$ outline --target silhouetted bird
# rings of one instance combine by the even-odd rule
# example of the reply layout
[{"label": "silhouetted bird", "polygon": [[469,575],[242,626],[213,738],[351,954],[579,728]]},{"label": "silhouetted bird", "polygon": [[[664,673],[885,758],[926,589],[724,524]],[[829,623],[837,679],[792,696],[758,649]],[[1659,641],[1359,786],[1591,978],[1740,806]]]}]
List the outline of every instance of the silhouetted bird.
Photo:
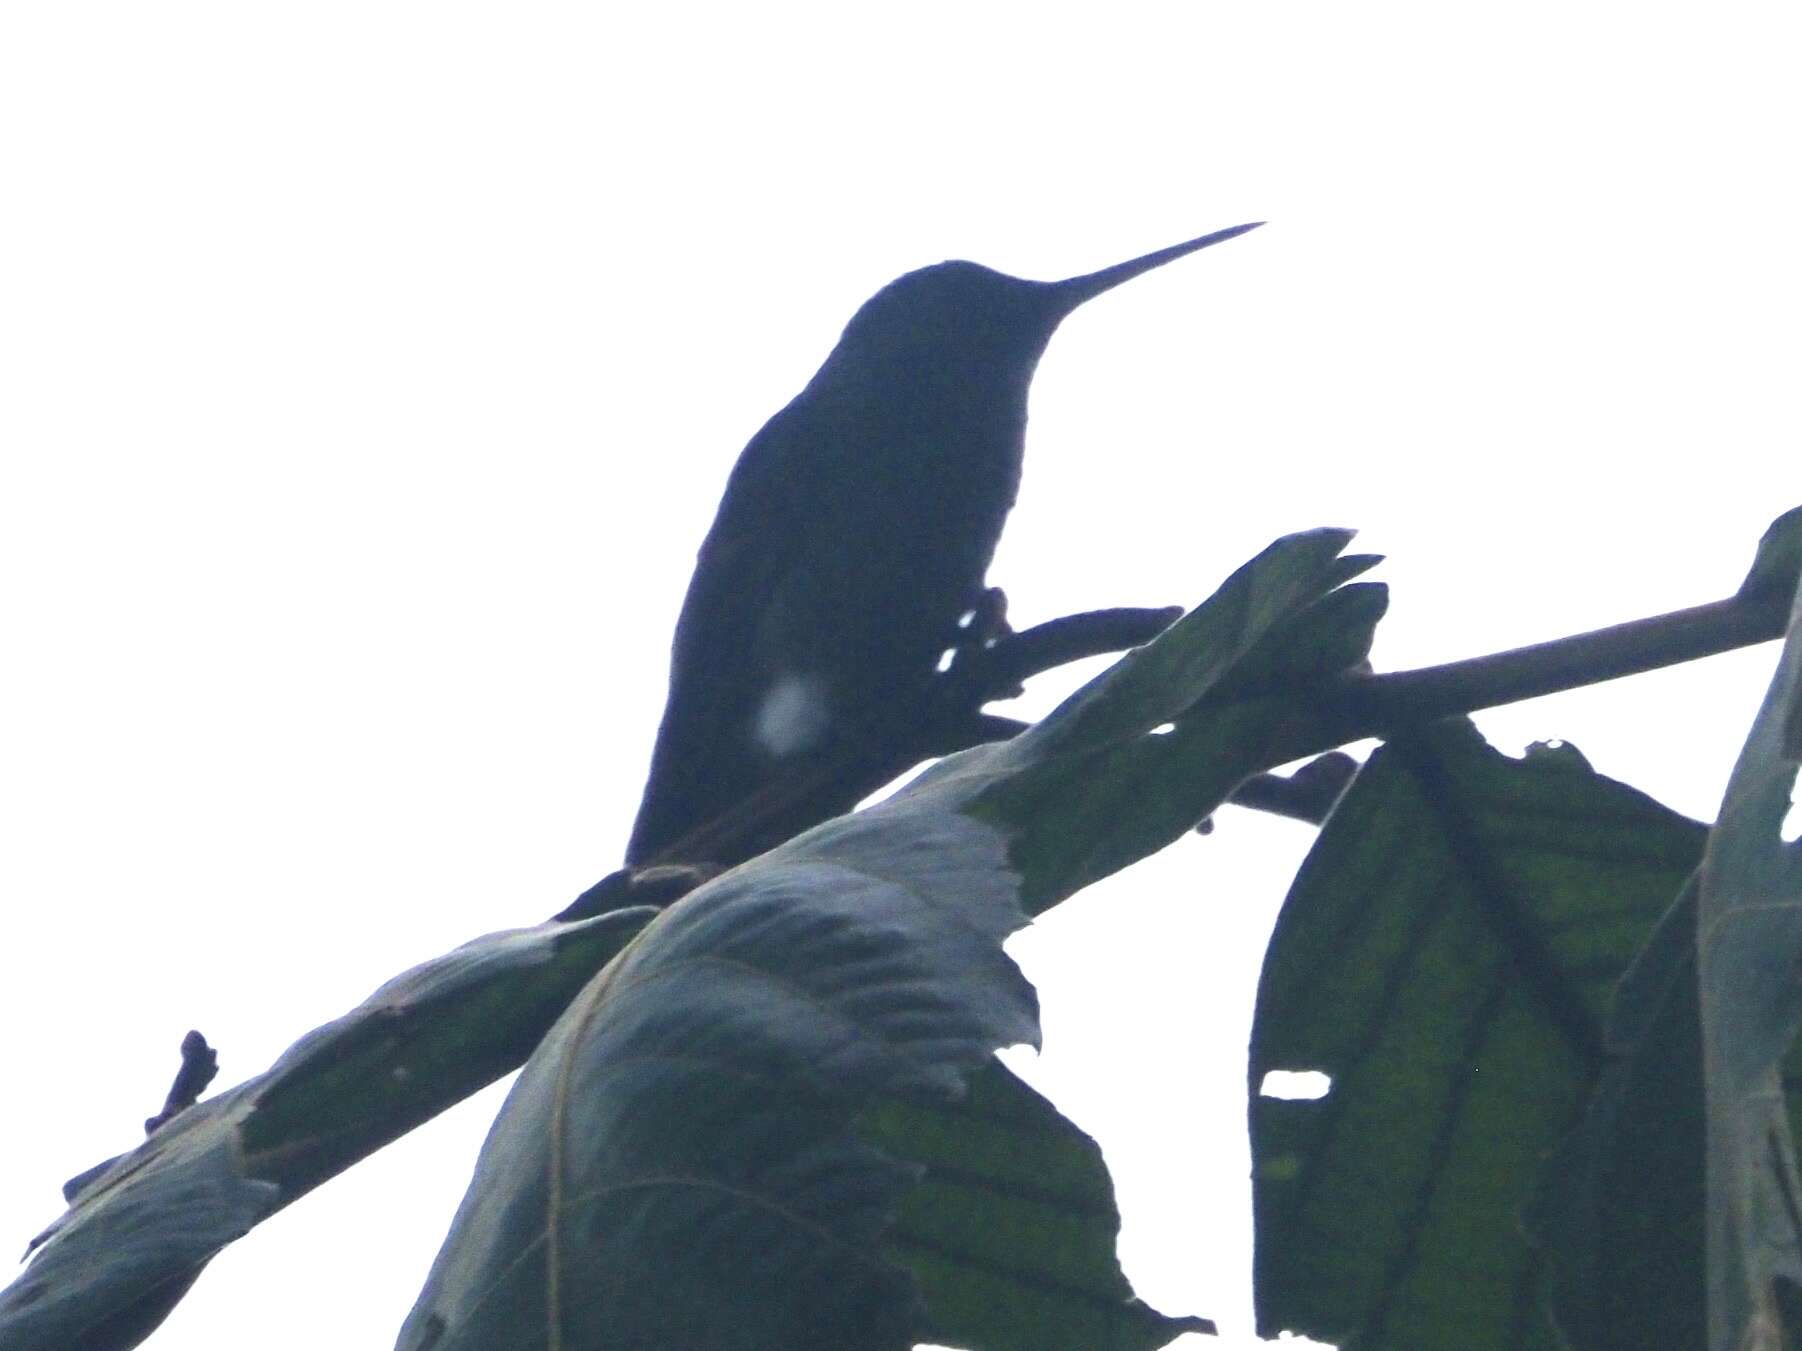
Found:
[{"label": "silhouetted bird", "polygon": [[[1081,303],[1153,268],[1256,227],[1254,223],[1223,230],[1087,275],[1053,283],[1018,279],[966,261],[948,261],[903,275],[862,305],[809,385],[751,439],[731,474],[716,519],[702,547],[675,633],[669,695],[626,861],[736,861],[854,805],[858,787],[834,796],[833,768],[871,739],[900,733],[922,714],[922,700],[942,656],[959,641],[959,622],[978,607],[988,566],[1019,485],[1030,380],[1055,328]],[[718,821],[758,798],[770,805],[727,852],[711,843]],[[811,778],[806,792],[783,790]]]}]

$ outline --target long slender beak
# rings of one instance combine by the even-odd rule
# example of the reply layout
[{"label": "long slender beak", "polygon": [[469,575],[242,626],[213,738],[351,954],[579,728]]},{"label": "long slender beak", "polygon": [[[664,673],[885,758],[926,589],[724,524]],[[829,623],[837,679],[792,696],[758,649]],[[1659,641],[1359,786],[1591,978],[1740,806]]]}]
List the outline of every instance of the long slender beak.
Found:
[{"label": "long slender beak", "polygon": [[1183,256],[1243,234],[1265,223],[1260,221],[1230,227],[1091,273],[1053,283],[1054,293],[1066,303],[1063,313],[1067,314],[1086,301],[1131,279]]}]

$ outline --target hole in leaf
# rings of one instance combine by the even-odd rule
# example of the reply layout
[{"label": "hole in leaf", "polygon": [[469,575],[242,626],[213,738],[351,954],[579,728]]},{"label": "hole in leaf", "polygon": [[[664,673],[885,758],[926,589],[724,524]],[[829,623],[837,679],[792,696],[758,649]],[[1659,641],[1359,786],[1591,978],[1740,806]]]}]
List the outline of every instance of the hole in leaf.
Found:
[{"label": "hole in leaf", "polygon": [[1319,1071],[1296,1071],[1275,1070],[1267,1072],[1260,1086],[1260,1096],[1289,1100],[1317,1100],[1326,1096],[1331,1086],[1331,1077]]},{"label": "hole in leaf", "polygon": [[1166,735],[1174,731],[1176,725],[1172,722],[1165,722],[1150,729],[1150,735]]},{"label": "hole in leaf", "polygon": [[1802,835],[1802,796],[1797,796],[1792,787],[1792,799],[1788,810],[1780,827],[1780,840],[1786,844],[1795,843]]},{"label": "hole in leaf", "polygon": [[941,674],[949,671],[953,664],[956,654],[956,649],[948,648],[942,652],[935,669]]}]

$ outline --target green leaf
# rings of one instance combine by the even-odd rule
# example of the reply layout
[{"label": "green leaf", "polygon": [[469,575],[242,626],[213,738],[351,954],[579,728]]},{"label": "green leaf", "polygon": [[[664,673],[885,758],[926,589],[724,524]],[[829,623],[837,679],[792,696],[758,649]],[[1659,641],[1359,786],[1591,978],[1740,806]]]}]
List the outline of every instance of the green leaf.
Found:
[{"label": "green leaf", "polygon": [[1703,1347],[1706,1339],[1703,1152],[1704,1146],[1703,1092],[1695,974],[1696,889],[1691,881],[1618,984],[1608,1024],[1606,1066],[1581,1123],[1547,1162],[1526,1221],[1549,1269],[1552,1315],[1567,1344],[1583,1351],[1641,1351],[1648,1346]]},{"label": "green leaf", "polygon": [[[1172,840],[1213,810],[1240,779],[1267,766],[1296,707],[1293,688],[1205,705],[1261,640],[1287,626],[1308,651],[1307,615],[1359,565],[1337,559],[1346,532],[1316,532],[1280,541],[1232,577],[1215,597],[1015,739],[950,757],[880,806],[824,824],[700,888],[667,910],[574,1002],[528,1063],[491,1132],[467,1195],[398,1344],[405,1349],[681,1347],[688,1351],[903,1349],[938,1331],[984,1348],[1020,1345],[1013,1315],[980,1305],[1003,1298],[990,1252],[927,1251],[922,1236],[1001,1228],[1027,1212],[991,1187],[951,1189],[935,1133],[999,1046],[1038,1038],[1035,998],[1000,942],[1042,906]],[[1071,1237],[1068,1216],[1045,1206],[1011,1239],[1006,1290],[1028,1329],[1055,1326],[1075,1288],[1086,1292],[1098,1345],[1149,1349],[1192,1323],[1151,1314],[1105,1276],[1097,1252],[1113,1238],[1111,1201]],[[1348,614],[1324,607],[1319,652],[1343,653]],[[1056,1191],[1078,1173],[1069,1136],[1043,1179]],[[935,1195],[964,1214],[932,1214]]]},{"label": "green leaf", "polygon": [[1213,1332],[1208,1320],[1167,1318],[1134,1299],[1115,1255],[1119,1223],[1111,1182],[1097,1144],[996,1060],[972,1077],[968,1098],[958,1102],[886,1101],[873,1108],[860,1125],[862,1135],[895,1157],[925,1168],[921,1181],[907,1193],[886,1244],[889,1254],[917,1275],[932,1316],[927,1336],[935,1343],[1010,1351],[1114,1351],[1161,1346],[1185,1331]]},{"label": "green leaf", "polygon": [[1352,576],[1379,561],[1371,556],[1340,557],[1353,532],[1339,529],[1321,529],[1283,537],[1235,572],[1207,602],[1186,614],[1150,644],[1129,652],[1100,677],[1076,692],[1048,717],[1008,745],[1020,761],[1040,760],[1087,746],[1120,744],[1181,715],[1243,666],[1268,635],[1296,622],[1297,617]]},{"label": "green leaf", "polygon": [[1802,1286],[1802,1193],[1780,1070],[1802,1024],[1802,992],[1796,981],[1802,965],[1802,843],[1780,838],[1802,758],[1802,605],[1799,595],[1782,660],[1734,771],[1701,868],[1697,920],[1697,976],[1706,1098],[1707,1152],[1708,1346],[1714,1351],[1777,1347],[1784,1342],[1780,1285]]},{"label": "green leaf", "polygon": [[[1547,1265],[1526,1243],[1517,1220],[1543,1156],[1577,1121],[1601,1063],[1603,1014],[1611,988],[1699,859],[1704,828],[1593,772],[1571,747],[1539,747],[1519,761],[1488,748],[1465,721],[1378,750],[1331,817],[1284,904],[1260,985],[1250,1062],[1258,1324],[1263,1331],[1294,1330],[1347,1347],[1526,1351],[1558,1345],[1541,1307]],[[1331,1076],[1331,1089],[1319,1100],[1280,1099],[1260,1091],[1270,1071],[1318,1071]]]},{"label": "green leaf", "polygon": [[497,1120],[448,1239],[398,1340],[402,1348],[793,1348],[906,1350],[923,1320],[911,1277],[882,1254],[880,1239],[915,1172],[855,1138],[851,1122],[870,1100],[892,1094],[953,1095],[996,1046],[1036,1040],[1036,999],[999,944],[1023,920],[1000,834],[959,816],[900,805],[833,821],[713,881],[664,912],[567,1010],[523,1070]]},{"label": "green leaf", "polygon": [[[1233,574],[1207,603],[1190,612],[1152,643],[1129,654],[1031,729],[1006,743],[950,758],[921,777],[920,785],[955,778],[972,785],[971,814],[998,823],[1009,835],[1011,860],[1022,877],[1022,901],[1033,914],[1170,844],[1212,813],[1241,781],[1288,759],[1289,732],[1308,716],[1307,681],[1339,673],[1349,654],[1366,652],[1387,597],[1382,587],[1343,588],[1343,583],[1378,561],[1369,556],[1339,557],[1352,532],[1321,529],[1282,538]],[[1270,653],[1278,637],[1287,648],[1280,677]]]},{"label": "green leaf", "polygon": [[135,1346],[154,1330],[220,1249],[302,1193],[519,1064],[566,1001],[647,921],[651,912],[639,908],[571,925],[548,925],[481,938],[389,981],[353,1012],[301,1039],[265,1073],[178,1115],[135,1150],[114,1160],[80,1190],[65,1214],[34,1243],[35,1257],[21,1277],[0,1293],[0,1345],[11,1351],[108,1351]]}]

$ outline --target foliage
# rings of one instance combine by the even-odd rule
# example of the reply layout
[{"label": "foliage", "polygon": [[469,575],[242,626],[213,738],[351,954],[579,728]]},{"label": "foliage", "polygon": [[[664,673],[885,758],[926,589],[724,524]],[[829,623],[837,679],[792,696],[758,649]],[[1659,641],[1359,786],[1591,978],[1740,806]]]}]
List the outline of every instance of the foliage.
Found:
[{"label": "foliage", "polygon": [[[1453,722],[1377,751],[1326,826],[1283,907],[1263,973],[1250,1056],[1259,1323],[1355,1346],[1433,1346],[1437,1329],[1458,1329],[1463,1346],[1555,1347],[1540,1293],[1549,1265],[1515,1225],[1522,1184],[1581,1115],[1602,1055],[1601,1023],[1611,987],[1700,858],[1704,828],[1593,772],[1573,747],[1540,747],[1518,761],[1490,749],[1467,723]],[[1263,1095],[1266,1073],[1324,1071],[1332,1090],[1317,1100]]]},{"label": "foliage", "polygon": [[[1206,1320],[1162,1315],[1135,1300],[1112,1255],[1119,1218],[1094,1144],[993,1060],[994,1049],[1039,1038],[1035,994],[1000,945],[1033,915],[1168,844],[1273,765],[1378,731],[1385,739],[1327,821],[1285,904],[1263,974],[1250,1062],[1260,1323],[1363,1347],[1780,1346],[1802,1266],[1791,1122],[1802,861],[1778,836],[1802,751],[1802,644],[1796,625],[1713,832],[1592,771],[1573,747],[1548,745],[1512,761],[1458,719],[1409,719],[1407,700],[1361,668],[1386,599],[1338,530],[1280,539],[1189,614],[1016,737],[953,754],[878,806],[822,823],[661,906],[607,909],[479,940],[395,979],[342,1019],[305,1037],[266,1073],[178,1114],[137,1149],[84,1178],[23,1276],[0,1295],[0,1343],[9,1348],[125,1348],[144,1340],[222,1245],[369,1152],[524,1062],[399,1345],[419,1351],[472,1347],[905,1348],[925,1339],[974,1348],[1155,1348]],[[1774,525],[1716,647],[1781,632],[1802,554],[1802,513]],[[1321,1070],[1331,1087],[1312,1101],[1266,1094],[1266,1074]],[[1568,685],[1605,677],[1549,653]]]}]

